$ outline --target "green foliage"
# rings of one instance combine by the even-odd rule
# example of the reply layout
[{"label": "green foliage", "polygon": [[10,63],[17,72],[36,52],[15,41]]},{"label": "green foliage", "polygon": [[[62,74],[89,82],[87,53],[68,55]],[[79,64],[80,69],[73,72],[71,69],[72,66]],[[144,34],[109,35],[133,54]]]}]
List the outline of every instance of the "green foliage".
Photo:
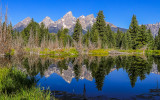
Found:
[{"label": "green foliage", "polygon": [[154,48],[154,38],[152,34],[150,28],[147,32],[147,36],[148,48],[149,49],[153,50]]},{"label": "green foliage", "polygon": [[28,76],[23,73],[15,69],[9,69],[9,71],[7,75],[3,77],[3,81],[1,81],[1,86],[2,84],[1,90],[3,93],[8,92],[6,93],[10,93],[9,94],[14,92],[16,91],[20,91],[22,87],[23,88],[25,89],[26,88],[31,88],[34,82],[34,81],[33,79],[29,79],[26,77]]},{"label": "green foliage", "polygon": [[89,43],[91,39],[90,32],[91,31],[87,30],[87,33],[83,35],[83,43],[87,46],[89,46]]},{"label": "green foliage", "polygon": [[76,24],[74,28],[74,32],[72,36],[75,41],[78,42],[79,42],[80,38],[81,35],[82,37],[82,27],[80,23],[79,19],[77,19]]},{"label": "green foliage", "polygon": [[22,72],[16,69],[12,68],[13,69],[9,68],[11,69],[5,68],[0,68],[0,73],[3,73],[1,74],[0,75],[0,99],[5,100],[3,99],[8,100],[23,100],[21,99],[29,100],[38,99],[45,100],[43,99],[48,100],[50,100],[50,93],[45,93],[38,88],[35,88],[35,79],[33,78],[28,78],[28,76]]},{"label": "green foliage", "polygon": [[[101,47],[104,48],[107,42],[107,37],[106,28],[106,24],[104,18],[105,18],[103,14],[103,11],[99,11],[97,16],[95,24],[95,28],[98,30],[100,39],[102,42],[101,43]],[[96,36],[95,34],[94,36]]]},{"label": "green foliage", "polygon": [[91,29],[91,31],[89,35],[90,37],[91,42],[94,42],[95,38],[94,36],[96,35],[94,35],[96,28],[96,23],[94,23]]},{"label": "green foliage", "polygon": [[[133,15],[131,23],[129,27],[129,29],[127,33],[129,37],[128,40],[129,40],[128,42],[129,46],[128,44],[129,49],[131,46],[131,49],[139,49],[145,46],[149,49],[153,49],[154,45],[154,41],[153,41],[154,39],[150,30],[147,30],[145,25],[138,26],[138,22],[135,15]],[[158,41],[158,38],[155,38],[155,41]]]},{"label": "green foliage", "polygon": [[127,40],[128,42],[127,38],[127,34],[125,32],[122,37],[121,44],[121,48],[125,50],[126,50],[128,46],[128,44]]},{"label": "green foliage", "polygon": [[23,92],[19,92],[13,95],[9,95],[5,94],[5,93],[0,95],[0,99],[3,100],[50,100],[51,96],[49,94],[51,93],[47,92],[49,93],[45,93],[45,91],[40,89],[41,88],[31,88],[33,89],[24,90],[20,90]]},{"label": "green foliage", "polygon": [[103,11],[99,11],[97,16],[96,19],[96,29],[97,29],[99,33],[101,38],[103,37],[106,29],[104,28],[106,28],[106,24],[104,18],[105,18],[103,14]]},{"label": "green foliage", "polygon": [[111,29],[110,25],[108,23],[106,30],[107,28],[107,37],[106,35],[107,39],[107,42],[108,48],[114,48],[115,44],[115,37],[114,33]]},{"label": "green foliage", "polygon": [[35,41],[37,45],[40,45],[43,39],[47,40],[52,39],[52,37],[49,33],[48,29],[44,27],[46,26],[42,23],[40,25],[32,19],[32,20],[26,28],[21,32],[22,36],[22,37],[24,40],[24,41],[26,45],[29,41],[30,33],[32,29],[33,35],[33,37],[32,37]]},{"label": "green foliage", "polygon": [[139,29],[138,22],[135,15],[133,15],[131,23],[129,27],[129,32],[131,35],[131,45],[132,49],[137,49],[137,43],[136,42],[137,36],[139,33]]},{"label": "green foliage", "polygon": [[160,55],[160,50],[147,50],[144,52],[148,55]]},{"label": "green foliage", "polygon": [[[122,41],[123,33],[118,29],[120,28],[118,28],[116,36],[116,47],[120,49],[122,45]],[[123,38],[126,39],[126,37]],[[125,41],[126,43],[126,40]]]},{"label": "green foliage", "polygon": [[140,28],[140,32],[138,32],[136,39],[136,43],[137,47],[135,48],[141,48],[145,45],[147,44],[147,37],[146,26],[145,25],[141,25]]},{"label": "green foliage", "polygon": [[69,30],[65,28],[66,29],[61,28],[58,32],[57,34],[59,42],[62,43],[63,47],[66,47],[67,43],[71,45],[72,41],[72,39],[70,35],[68,34]]},{"label": "green foliage", "polygon": [[26,44],[27,43],[28,43],[29,38],[30,34],[30,33],[31,28],[34,34],[35,37],[36,33],[36,29],[39,28],[39,24],[35,22],[34,22],[33,18],[32,20],[29,24],[21,33],[23,38]]},{"label": "green foliage", "polygon": [[160,50],[160,30],[159,28],[158,34],[159,35],[155,37],[155,49]]},{"label": "green foliage", "polygon": [[129,31],[126,32],[127,42],[126,41],[127,46],[126,44],[126,49],[131,49],[132,47],[131,34],[130,35]]}]

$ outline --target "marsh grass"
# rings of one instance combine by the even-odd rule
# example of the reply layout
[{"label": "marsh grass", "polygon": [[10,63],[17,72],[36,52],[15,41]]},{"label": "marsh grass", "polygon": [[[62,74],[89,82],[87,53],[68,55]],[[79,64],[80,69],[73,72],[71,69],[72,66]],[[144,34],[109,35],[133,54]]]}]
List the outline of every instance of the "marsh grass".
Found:
[{"label": "marsh grass", "polygon": [[144,52],[148,55],[160,55],[160,50],[147,50]]},{"label": "marsh grass", "polygon": [[103,55],[107,56],[109,53],[109,49],[97,49],[93,50],[89,50],[88,54],[90,55],[97,56],[105,56]]},{"label": "marsh grass", "polygon": [[144,50],[140,50],[136,49],[138,50],[117,50],[120,52],[133,53],[139,53],[139,54],[144,52]]},{"label": "marsh grass", "polygon": [[40,55],[43,57],[48,56],[52,58],[58,58],[56,57],[60,58],[71,57],[77,57],[79,55],[78,51],[74,48],[64,49],[66,48],[62,49],[57,49],[53,50],[45,49],[41,51],[40,50]]},{"label": "marsh grass", "polygon": [[0,98],[0,100],[50,100],[50,93],[49,91],[47,92],[43,90],[42,91],[39,87],[35,88],[36,82],[35,78],[28,77],[26,74],[16,69],[12,68],[0,68],[0,95],[1,93]]}]

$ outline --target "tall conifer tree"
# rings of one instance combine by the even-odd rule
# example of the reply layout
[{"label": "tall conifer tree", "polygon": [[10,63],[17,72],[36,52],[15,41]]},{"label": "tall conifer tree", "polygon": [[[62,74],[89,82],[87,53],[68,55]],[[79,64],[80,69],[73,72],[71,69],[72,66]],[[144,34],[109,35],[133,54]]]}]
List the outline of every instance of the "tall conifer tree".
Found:
[{"label": "tall conifer tree", "polygon": [[80,23],[79,19],[77,19],[76,24],[74,28],[74,32],[72,36],[75,41],[78,42],[80,39],[81,34],[82,36],[82,27]]},{"label": "tall conifer tree", "polygon": [[116,41],[116,46],[117,48],[121,48],[122,42],[122,35],[123,35],[121,31],[120,32],[119,27],[117,31],[116,38],[115,37]]},{"label": "tall conifer tree", "polygon": [[148,49],[154,49],[154,38],[150,29],[148,30],[147,31],[147,39],[148,45]]},{"label": "tall conifer tree", "polygon": [[102,48],[104,48],[107,40],[106,35],[106,23],[104,19],[105,18],[103,14],[103,11],[99,11],[96,19],[96,29],[98,30],[100,38],[102,42]]},{"label": "tall conifer tree", "polygon": [[131,23],[129,27],[129,32],[131,36],[131,45],[132,49],[137,49],[137,45],[136,40],[139,30],[138,22],[135,15],[133,15]]},{"label": "tall conifer tree", "polygon": [[135,48],[141,48],[145,45],[147,44],[147,39],[146,26],[145,25],[141,25],[140,28],[140,30],[137,35],[136,42],[137,47]]},{"label": "tall conifer tree", "polygon": [[160,50],[160,30],[159,28],[158,34],[155,38],[155,49]]}]

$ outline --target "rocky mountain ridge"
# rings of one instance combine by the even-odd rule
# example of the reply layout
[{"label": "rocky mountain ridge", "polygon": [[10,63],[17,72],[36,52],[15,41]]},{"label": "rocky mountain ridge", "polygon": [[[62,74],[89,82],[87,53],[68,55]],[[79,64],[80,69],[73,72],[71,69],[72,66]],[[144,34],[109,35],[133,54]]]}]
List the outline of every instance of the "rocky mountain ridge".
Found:
[{"label": "rocky mountain ridge", "polygon": [[160,21],[159,23],[153,24],[146,24],[147,29],[150,29],[154,37],[158,35],[158,32],[160,28]]},{"label": "rocky mountain ridge", "polygon": [[26,18],[22,21],[18,23],[14,26],[13,27],[14,31],[16,28],[17,31],[21,31],[25,28],[26,28],[29,23],[30,23],[32,19],[29,17]]},{"label": "rocky mountain ridge", "polygon": [[[76,20],[79,19],[82,26],[83,32],[84,33],[88,30],[86,29],[91,29],[92,26],[96,20],[96,19],[93,14],[91,14],[87,16],[81,15],[83,16],[77,17],[79,18],[74,17],[71,11],[70,11],[66,14],[60,19],[56,21],[54,21],[49,17],[48,16],[43,19],[39,24],[43,22],[46,25],[44,26],[48,28],[50,33],[57,33],[59,29],[63,28],[61,27],[66,28],[70,29],[69,30],[69,33],[72,34],[73,32],[74,27],[76,23]],[[26,28],[29,23],[31,22],[31,18],[27,17],[27,18],[17,24],[13,27],[14,30],[21,31],[25,28]],[[110,25],[112,30],[115,31],[117,31],[118,28],[123,31],[126,31],[126,29],[117,27],[111,23],[107,22],[105,23]]]}]

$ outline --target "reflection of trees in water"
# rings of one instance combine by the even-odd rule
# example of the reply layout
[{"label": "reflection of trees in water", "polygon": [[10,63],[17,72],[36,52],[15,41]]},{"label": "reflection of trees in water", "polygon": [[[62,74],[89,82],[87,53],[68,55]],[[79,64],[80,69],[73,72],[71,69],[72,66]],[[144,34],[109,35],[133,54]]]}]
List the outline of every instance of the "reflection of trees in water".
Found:
[{"label": "reflection of trees in water", "polygon": [[154,56],[154,60],[157,65],[158,72],[160,72],[160,56]]},{"label": "reflection of trees in water", "polygon": [[22,60],[22,64],[25,69],[26,69],[28,74],[32,76],[34,76],[38,74],[39,72],[42,77],[44,74],[44,70],[45,72],[46,68],[47,70],[50,65],[51,64],[52,64],[50,61],[50,60],[43,58],[42,60],[42,58],[28,57],[29,58],[25,58]]},{"label": "reflection of trees in water", "polygon": [[85,60],[85,63],[89,65],[87,68],[90,70],[91,70],[92,74],[92,77],[95,78],[95,82],[98,89],[98,90],[102,90],[103,85],[105,77],[105,76],[109,74],[111,70],[114,66],[115,65],[114,63],[114,59],[111,57],[95,57],[93,58],[87,58],[89,59],[88,61],[90,62],[87,62],[87,60]]},{"label": "reflection of trees in water", "polygon": [[140,77],[140,80],[144,80],[146,78],[146,74],[149,74],[152,68],[152,64],[154,64],[150,61],[146,60],[139,56],[124,56],[122,57],[117,57],[116,60],[116,64],[117,68],[121,68],[122,67],[127,72],[130,79],[131,85],[133,87],[135,86],[135,82],[136,82],[138,77]]},{"label": "reflection of trees in water", "polygon": [[131,86],[134,87],[135,85],[136,80],[137,82],[137,78],[139,75],[140,79],[141,80],[145,79],[145,75],[147,72],[146,68],[147,70],[147,64],[148,64],[146,60],[143,60],[143,58],[134,56],[129,59],[132,60],[128,62],[130,66],[127,66],[126,70],[129,76],[131,82]]},{"label": "reflection of trees in water", "polygon": [[118,70],[121,68],[123,68],[128,74],[131,84],[132,87],[134,87],[138,77],[141,79],[139,80],[143,80],[146,78],[146,74],[150,74],[150,70],[151,72],[153,62],[155,62],[158,66],[158,70],[160,73],[160,56],[148,56],[144,57],[138,56],[120,56],[110,57],[112,56],[104,57],[96,57],[80,56],[76,58],[71,58],[55,60],[56,59],[42,58],[37,57],[31,56],[33,57],[13,57],[10,59],[8,59],[0,58],[0,66],[6,66],[6,64],[14,65],[15,66],[19,66],[26,69],[27,73],[31,76],[34,76],[38,74],[39,72],[42,77],[44,74],[45,70],[47,70],[50,65],[53,64],[57,65],[61,72],[62,74],[63,70],[67,70],[69,65],[73,65],[73,72],[74,70],[76,80],[78,81],[80,77],[83,70],[82,71],[82,66],[86,65],[87,71],[88,69],[91,73],[93,78],[95,78],[95,83],[98,90],[102,90],[102,89],[104,82],[105,76],[107,75],[116,67],[117,71]]},{"label": "reflection of trees in water", "polygon": [[58,61],[57,64],[57,66],[60,68],[61,74],[63,70],[67,70],[68,69],[68,65],[69,61],[68,59],[63,59],[62,61]]},{"label": "reflection of trees in water", "polygon": [[152,68],[153,60],[153,58],[149,56],[145,60],[143,57],[137,56],[119,56],[115,57],[101,57],[100,61],[98,63],[98,61],[95,57],[95,61],[94,59],[90,64],[90,66],[89,66],[92,73],[92,75],[95,79],[98,90],[102,90],[103,85],[105,77],[105,76],[109,74],[114,67],[115,65],[117,70],[121,68],[123,68],[127,72],[130,79],[131,85],[133,87],[135,86],[135,82],[136,82],[138,77],[140,77],[140,80],[144,80],[146,78],[146,74],[149,74]]},{"label": "reflection of trees in water", "polygon": [[82,69],[81,69],[83,65],[83,58],[84,57],[80,56],[76,58],[75,58],[73,62],[74,69],[73,67],[75,75],[75,79],[78,81],[82,72]]},{"label": "reflection of trees in water", "polygon": [[94,76],[95,80],[98,90],[102,90],[102,89],[104,82],[105,76],[109,74],[112,68],[114,68],[115,63],[114,65],[114,59],[111,57],[102,57],[99,63],[98,69],[95,74],[95,78]]}]

